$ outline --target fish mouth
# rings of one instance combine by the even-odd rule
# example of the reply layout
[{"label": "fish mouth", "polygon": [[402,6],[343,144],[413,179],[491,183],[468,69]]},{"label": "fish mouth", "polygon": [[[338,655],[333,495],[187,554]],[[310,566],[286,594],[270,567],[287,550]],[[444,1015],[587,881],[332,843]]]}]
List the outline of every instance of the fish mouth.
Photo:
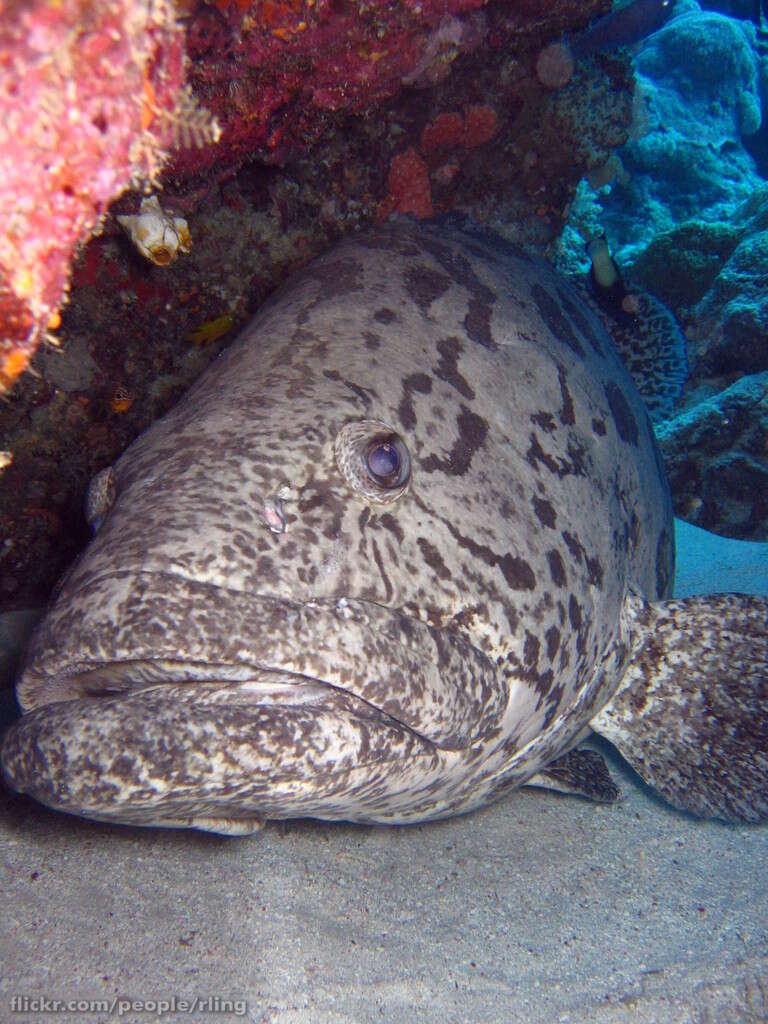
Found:
[{"label": "fish mouth", "polygon": [[189,690],[206,683],[244,684],[257,682],[266,699],[268,681],[290,687],[329,686],[362,700],[444,749],[461,749],[487,734],[508,706],[508,690],[493,661],[461,633],[434,627],[397,608],[345,596],[298,601],[283,597],[239,591],[166,574],[117,573],[80,582],[74,598],[63,596],[46,616],[31,645],[31,653],[16,689],[24,711],[63,701],[123,696],[155,684],[185,684]]},{"label": "fish mouth", "polygon": [[0,753],[5,781],[13,789],[57,810],[101,821],[139,825],[200,827],[241,835],[243,823],[272,818],[304,816],[361,821],[409,820],[414,794],[392,804],[408,768],[418,763],[428,778],[439,774],[442,753],[427,739],[361,699],[332,685],[275,670],[241,682],[160,683],[115,694],[53,702],[29,712],[5,732]]},{"label": "fish mouth", "polygon": [[[162,606],[149,602],[143,616],[132,609],[129,646],[114,612],[94,581],[80,629],[73,632],[71,616],[54,606],[37,637],[17,690],[26,714],[5,733],[0,758],[9,786],[57,809],[100,820],[147,824],[307,816],[337,820],[399,822],[449,814],[445,768],[495,729],[507,705],[492,662],[464,638],[434,628],[395,609],[364,601],[338,598],[305,602],[233,592],[217,593],[217,612],[229,629],[210,629],[202,646],[200,623],[211,623],[211,587],[186,580],[177,583],[183,592],[170,595],[165,581]],[[130,658],[113,657],[114,651],[128,649]],[[158,622],[158,607],[169,612]]]}]

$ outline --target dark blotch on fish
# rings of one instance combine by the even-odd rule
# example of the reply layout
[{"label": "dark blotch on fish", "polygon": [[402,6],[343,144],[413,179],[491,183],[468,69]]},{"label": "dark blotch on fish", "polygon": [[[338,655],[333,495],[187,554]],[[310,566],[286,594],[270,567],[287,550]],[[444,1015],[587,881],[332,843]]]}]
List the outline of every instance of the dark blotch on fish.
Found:
[{"label": "dark blotch on fish", "polygon": [[401,424],[405,430],[413,429],[417,423],[412,398],[413,393],[430,394],[432,387],[432,382],[429,376],[423,373],[417,373],[406,377],[403,381],[403,395],[398,408],[398,414]]},{"label": "dark blotch on fish", "polygon": [[559,303],[546,289],[536,282],[531,289],[531,295],[542,319],[555,336],[581,358],[585,358],[585,351],[578,339],[569,320],[563,313]]},{"label": "dark blotch on fish", "polygon": [[461,343],[457,337],[448,337],[437,342],[437,349],[441,357],[439,364],[434,371],[436,376],[452,386],[465,398],[472,400],[476,395],[465,379],[458,371],[458,359],[461,352]]},{"label": "dark blotch on fish", "polygon": [[605,356],[605,351],[601,343],[587,317],[569,297],[564,290],[558,287],[557,293],[563,307],[571,321],[574,323],[581,334],[588,342],[596,353],[601,356]]},{"label": "dark blotch on fish", "polygon": [[639,436],[639,432],[637,422],[623,393],[617,384],[611,380],[604,388],[605,393],[619,437],[624,441],[637,447]]},{"label": "dark blotch on fish", "polygon": [[431,304],[448,291],[451,285],[450,279],[446,275],[423,264],[415,264],[407,268],[404,275],[406,291],[419,308],[423,315],[427,315]]},{"label": "dark blotch on fish", "polygon": [[462,405],[457,421],[459,436],[446,459],[432,455],[422,463],[422,470],[428,472],[441,471],[450,476],[462,476],[468,471],[474,454],[483,446],[488,432],[488,423],[481,417]]},{"label": "dark blotch on fish", "polygon": [[438,549],[425,538],[419,537],[417,541],[419,548],[426,563],[435,573],[439,579],[448,581],[451,577],[451,573],[445,564]]},{"label": "dark blotch on fish", "polygon": [[556,523],[556,513],[551,503],[544,499],[534,496],[532,500],[533,509],[540,523],[544,526],[550,528],[554,528]]},{"label": "dark blotch on fish", "polygon": [[565,586],[566,582],[566,573],[562,558],[558,552],[554,549],[547,552],[547,559],[549,564],[551,577],[554,584],[559,587]]}]

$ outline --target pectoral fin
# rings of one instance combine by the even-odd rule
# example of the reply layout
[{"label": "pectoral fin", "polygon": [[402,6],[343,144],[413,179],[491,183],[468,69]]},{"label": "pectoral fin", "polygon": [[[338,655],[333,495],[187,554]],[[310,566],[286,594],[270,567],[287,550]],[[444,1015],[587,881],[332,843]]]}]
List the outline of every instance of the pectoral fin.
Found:
[{"label": "pectoral fin", "polygon": [[714,817],[733,822],[758,822],[768,820],[768,600],[746,595],[719,595],[689,598],[650,605],[631,597],[625,610],[630,632],[635,635],[632,660],[614,698],[590,723],[593,729],[612,743],[643,779],[674,806],[702,817]]}]

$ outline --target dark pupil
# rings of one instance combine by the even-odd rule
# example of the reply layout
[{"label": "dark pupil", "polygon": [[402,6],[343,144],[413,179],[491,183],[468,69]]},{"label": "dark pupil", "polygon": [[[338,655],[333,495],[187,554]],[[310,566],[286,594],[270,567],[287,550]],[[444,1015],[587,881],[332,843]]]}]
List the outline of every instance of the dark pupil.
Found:
[{"label": "dark pupil", "polygon": [[393,476],[398,472],[400,465],[400,457],[395,446],[387,441],[373,448],[368,454],[368,467],[373,475],[378,478],[388,478]]}]

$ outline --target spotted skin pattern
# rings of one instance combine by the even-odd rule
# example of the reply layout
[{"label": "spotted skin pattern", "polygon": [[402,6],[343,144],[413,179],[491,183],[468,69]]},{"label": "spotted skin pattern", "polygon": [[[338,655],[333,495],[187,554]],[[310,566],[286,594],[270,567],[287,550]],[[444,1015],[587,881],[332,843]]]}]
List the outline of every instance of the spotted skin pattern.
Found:
[{"label": "spotted skin pattern", "polygon": [[689,374],[685,337],[671,311],[660,300],[639,288],[633,290],[632,295],[636,308],[635,314],[625,323],[620,322],[605,311],[585,288],[582,292],[589,306],[605,327],[639,391],[653,423],[658,424],[673,417]]},{"label": "spotted skin pattern", "polygon": [[[3,740],[3,769],[10,784],[49,805],[98,819],[151,824],[195,824],[293,817],[391,822],[425,820],[470,810],[527,781],[574,745],[618,687],[629,658],[631,623],[621,612],[630,592],[652,600],[669,595],[673,565],[671,500],[646,410],[601,325],[575,291],[543,264],[527,262],[497,239],[393,222],[338,247],[291,279],[178,405],[134,443],[113,467],[116,497],[86,553],[71,569],[35,638],[17,692],[25,714]],[[337,440],[344,429],[364,419],[388,425],[409,450],[411,478],[396,501],[378,502],[341,472]],[[264,504],[278,494],[285,532],[271,530]]]}]

